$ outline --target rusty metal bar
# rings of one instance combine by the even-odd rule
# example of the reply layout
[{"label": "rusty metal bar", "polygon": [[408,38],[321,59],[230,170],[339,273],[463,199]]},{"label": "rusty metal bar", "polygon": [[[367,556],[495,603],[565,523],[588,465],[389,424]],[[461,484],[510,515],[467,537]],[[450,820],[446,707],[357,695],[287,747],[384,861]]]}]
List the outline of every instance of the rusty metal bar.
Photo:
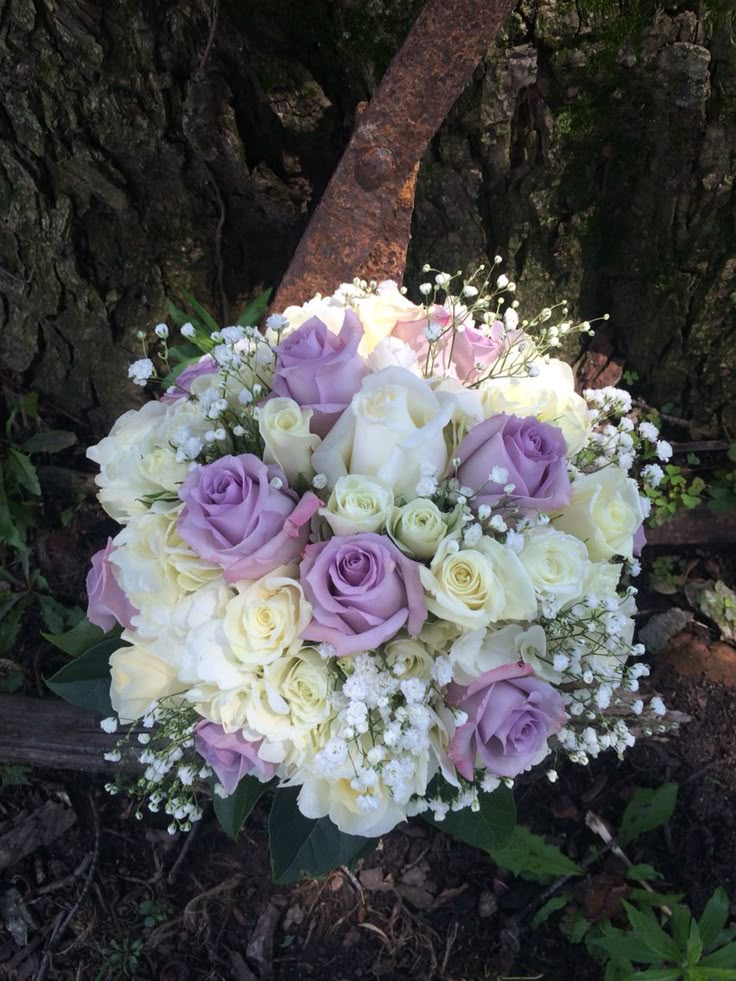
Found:
[{"label": "rusty metal bar", "polygon": [[275,309],[304,301],[317,292],[332,291],[339,283],[363,274],[375,278],[403,278],[414,192],[413,174],[428,145],[515,4],[515,0],[428,0],[379,86],[375,96],[359,118],[351,140],[297,248],[274,301]]}]

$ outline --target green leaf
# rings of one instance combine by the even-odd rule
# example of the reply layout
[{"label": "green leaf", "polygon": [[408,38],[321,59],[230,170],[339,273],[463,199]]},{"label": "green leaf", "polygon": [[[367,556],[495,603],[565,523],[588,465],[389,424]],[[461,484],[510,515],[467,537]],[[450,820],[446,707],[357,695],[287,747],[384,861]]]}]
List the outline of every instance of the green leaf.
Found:
[{"label": "green leaf", "polygon": [[113,639],[119,637],[122,628],[118,627],[107,633],[92,623],[85,617],[69,630],[63,633],[42,633],[43,637],[50,643],[70,656],[77,657],[101,641],[107,639]]},{"label": "green leaf", "polygon": [[700,961],[701,967],[718,968],[736,968],[736,941],[709,954]]},{"label": "green leaf", "polygon": [[681,497],[682,502],[689,510],[697,506],[701,503],[701,498],[688,493],[683,493]]},{"label": "green leaf", "polygon": [[629,960],[644,963],[656,963],[662,959],[659,954],[652,951],[644,945],[640,938],[631,934],[626,934],[616,931],[616,935],[611,935],[592,939],[587,942],[590,947],[596,947],[605,951],[612,960],[620,961],[625,958]]},{"label": "green leaf", "polygon": [[687,962],[689,966],[693,966],[697,965],[701,958],[703,951],[703,943],[700,933],[698,921],[693,919],[690,925],[690,929],[686,947]]},{"label": "green leaf", "polygon": [[41,490],[35,467],[28,456],[15,447],[10,447],[7,452],[7,459],[8,477],[12,475],[19,487],[36,496],[41,496]]},{"label": "green leaf", "polygon": [[624,900],[623,905],[637,941],[644,944],[662,960],[673,962],[679,961],[680,952],[674,941],[660,926],[652,910],[640,911]]},{"label": "green leaf", "polygon": [[516,811],[512,792],[503,785],[491,793],[480,793],[479,798],[480,811],[474,812],[467,808],[457,812],[449,811],[443,821],[435,821],[428,811],[422,817],[435,827],[470,845],[489,852],[505,843],[513,831],[516,818]]},{"label": "green leaf", "polygon": [[728,917],[730,903],[728,895],[722,887],[718,887],[708,901],[699,921],[699,928],[704,950],[712,947],[716,942],[720,933],[725,927]]},{"label": "green leaf", "polygon": [[212,316],[196,299],[193,295],[187,292],[182,292],[182,296],[196,313],[205,327],[211,332],[219,331],[220,327]]},{"label": "green leaf", "polygon": [[272,288],[268,288],[260,293],[252,300],[245,307],[238,318],[236,324],[242,326],[257,326],[265,315],[272,292]]},{"label": "green leaf", "polygon": [[653,880],[662,878],[661,874],[652,866],[645,863],[632,865],[628,868],[625,873],[626,878],[641,881]]},{"label": "green leaf", "polygon": [[569,900],[569,896],[565,895],[559,895],[551,898],[539,909],[530,922],[531,927],[535,929],[546,921],[555,912],[566,906]]},{"label": "green leaf", "polygon": [[584,875],[584,870],[568,857],[557,847],[549,843],[523,826],[516,825],[505,845],[491,850],[492,857],[497,864],[515,874],[526,873],[551,876],[568,875]]},{"label": "green leaf", "polygon": [[241,779],[233,794],[224,799],[214,794],[214,811],[221,828],[231,839],[236,840],[241,829],[256,803],[269,787],[271,783],[262,783],[254,777],[246,776]]},{"label": "green leaf", "polygon": [[0,543],[4,543],[14,548],[21,550],[25,548],[24,537],[21,531],[17,526],[11,513],[9,504],[6,493],[2,466],[0,464]]},{"label": "green leaf", "polygon": [[685,952],[692,918],[690,910],[686,906],[676,905],[672,907],[671,928],[671,932],[674,940],[679,950]]},{"label": "green leaf", "polygon": [[30,454],[43,452],[48,453],[56,453],[75,445],[78,437],[70,431],[58,430],[50,430],[34,434],[22,444],[23,451]]},{"label": "green leaf", "polygon": [[101,641],[63,667],[46,682],[49,688],[61,697],[72,704],[97,711],[104,715],[109,715],[113,712],[110,700],[110,675],[109,658],[116,650],[129,645],[118,638],[109,638]]},{"label": "green leaf", "polygon": [[376,840],[344,834],[326,817],[315,820],[304,817],[299,810],[297,804],[298,788],[286,788],[275,793],[269,819],[269,840],[273,881],[278,884],[287,884],[298,881],[302,875],[316,877],[323,875],[337,867],[351,863],[375,847]]},{"label": "green leaf", "polygon": [[663,825],[672,815],[676,804],[678,787],[677,783],[665,783],[656,789],[638,788],[626,808],[622,820],[619,838],[623,845],[627,845],[645,833]]}]

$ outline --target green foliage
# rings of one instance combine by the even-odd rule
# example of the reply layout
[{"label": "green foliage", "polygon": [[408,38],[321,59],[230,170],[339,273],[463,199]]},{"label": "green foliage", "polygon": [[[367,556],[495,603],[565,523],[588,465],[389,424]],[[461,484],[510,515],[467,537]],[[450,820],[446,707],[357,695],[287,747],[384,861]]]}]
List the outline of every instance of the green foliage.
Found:
[{"label": "green foliage", "polygon": [[29,784],[29,777],[31,770],[30,766],[19,764],[0,764],[0,787],[19,786],[24,786]]},{"label": "green foliage", "polygon": [[143,924],[145,928],[152,928],[164,922],[172,916],[173,912],[173,908],[170,903],[162,900],[145,900],[140,903],[138,907],[138,912],[143,918]]},{"label": "green foliage", "polygon": [[67,701],[75,705],[96,711],[108,717],[112,712],[110,700],[110,677],[109,658],[117,650],[128,645],[118,637],[112,636],[99,641],[87,650],[77,656],[46,681],[49,688]]},{"label": "green foliage", "polygon": [[138,968],[144,942],[142,938],[125,938],[119,941],[112,941],[107,947],[102,950],[102,954],[105,959],[103,965],[95,976],[94,981],[103,981],[106,977],[132,979],[138,977]]},{"label": "green foliage", "polygon": [[643,834],[664,825],[671,817],[676,806],[678,787],[677,783],[666,783],[655,789],[638,788],[633,795],[624,812],[619,837],[621,844],[625,846],[638,838]]},{"label": "green foliage", "polygon": [[373,840],[341,833],[327,817],[315,820],[304,817],[297,807],[298,788],[281,789],[275,794],[269,818],[269,838],[273,881],[279,884],[287,884],[298,881],[302,876],[318,877],[342,865],[349,865],[372,850],[377,842]]},{"label": "green foliage", "polygon": [[657,556],[650,561],[650,570],[647,577],[650,587],[662,593],[674,593],[679,589],[681,576],[686,564],[684,560],[675,556]]},{"label": "green foliage", "polygon": [[[62,631],[79,617],[79,610],[66,608],[51,595],[47,581],[32,563],[31,532],[38,525],[42,512],[42,490],[35,459],[36,454],[52,454],[67,448],[76,442],[75,434],[62,430],[45,430],[39,415],[37,393],[31,393],[19,399],[7,394],[1,404],[8,411],[4,430],[0,435],[0,555],[0,658],[10,652],[15,645],[26,617],[36,616],[49,631]],[[0,692],[11,692],[21,687],[24,675],[16,665],[13,671],[7,666],[12,662],[4,661],[0,673]]]},{"label": "green foliage", "polygon": [[650,523],[655,526],[663,524],[684,509],[691,509],[703,503],[706,489],[706,481],[699,475],[691,476],[686,468],[669,463],[663,467],[665,476],[657,488],[645,486],[645,493],[652,503]]},{"label": "green foliage", "polygon": [[492,853],[494,849],[503,846],[513,831],[516,819],[516,811],[512,792],[502,785],[490,794],[485,793],[479,794],[479,810],[474,812],[467,808],[457,812],[449,811],[443,821],[439,822],[433,819],[428,811],[424,813],[423,818],[435,827],[472,846]]},{"label": "green foliage", "polygon": [[214,811],[218,821],[223,830],[231,839],[236,840],[241,829],[256,803],[270,785],[262,783],[254,777],[244,776],[233,794],[225,798],[214,795]]},{"label": "green foliage", "polygon": [[558,848],[521,825],[517,825],[511,833],[507,841],[503,846],[492,849],[491,854],[496,863],[517,875],[528,875],[536,877],[576,875],[584,875],[584,870],[569,858]]}]

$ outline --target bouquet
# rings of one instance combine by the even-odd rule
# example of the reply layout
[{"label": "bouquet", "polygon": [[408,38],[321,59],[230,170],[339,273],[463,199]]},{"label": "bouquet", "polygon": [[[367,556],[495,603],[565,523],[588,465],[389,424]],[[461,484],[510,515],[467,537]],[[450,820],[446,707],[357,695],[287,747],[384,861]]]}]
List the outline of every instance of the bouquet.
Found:
[{"label": "bouquet", "polygon": [[316,822],[362,847],[413,815],[470,829],[521,774],[540,766],[554,782],[560,758],[584,765],[606,748],[622,754],[637,735],[661,729],[665,709],[659,697],[639,698],[643,648],[633,642],[636,576],[648,501],[642,490],[657,483],[671,451],[650,423],[636,421],[628,393],[610,388],[576,394],[571,367],[553,355],[569,335],[593,332],[589,323],[573,323],[563,302],[529,320],[520,320],[514,282],[482,267],[469,278],[426,268],[417,304],[392,282],[354,282],[268,317],[263,331],[247,320],[221,329],[207,316],[179,325],[184,347],[169,348],[169,328],[162,323],[129,374],[141,386],[163,383],[160,397],[124,414],[88,455],[98,466],[99,501],[122,528],[91,561],[88,620],[108,632],[110,715],[101,725],[110,733],[124,727],[113,761],[130,741],[145,771],[132,789],[152,811],[165,810],[172,833],[202,816],[197,788],[209,779],[221,814],[236,801],[241,817],[267,786],[276,788],[275,808],[292,807],[294,820]]}]

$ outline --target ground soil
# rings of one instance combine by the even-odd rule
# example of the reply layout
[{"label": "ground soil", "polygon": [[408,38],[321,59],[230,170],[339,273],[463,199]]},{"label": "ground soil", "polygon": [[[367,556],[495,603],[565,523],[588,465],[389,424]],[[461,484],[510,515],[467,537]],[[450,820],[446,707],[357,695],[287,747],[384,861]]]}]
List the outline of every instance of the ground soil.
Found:
[{"label": "ground soil", "polygon": [[[571,915],[558,913],[537,929],[529,924],[553,881],[530,881],[497,868],[488,856],[453,841],[420,821],[398,828],[352,870],[340,869],[323,879],[280,888],[271,883],[266,840],[267,798],[258,804],[237,844],[221,833],[211,811],[190,835],[168,835],[163,817],[149,814],[139,824],[126,797],[107,795],[102,777],[34,770],[18,785],[0,785],[0,839],[50,802],[73,811],[75,822],[66,832],[0,872],[0,980],[103,981],[128,977],[137,981],[295,981],[306,978],[474,981],[507,978],[597,981],[603,972],[581,943],[571,943],[559,929]],[[701,672],[679,674],[668,648],[654,659],[653,685],[670,706],[692,717],[675,735],[641,742],[621,760],[609,753],[585,767],[564,766],[555,785],[536,773],[518,784],[516,796],[520,820],[588,868],[587,876],[558,885],[591,922],[619,914],[628,889],[622,865],[585,824],[586,812],[595,812],[615,831],[635,787],[655,787],[671,779],[679,784],[678,805],[670,822],[629,846],[629,859],[654,865],[665,878],[659,887],[681,893],[697,912],[719,883],[736,897],[736,689],[710,680]],[[87,558],[108,532],[92,505],[78,508],[70,528],[41,531],[36,554],[55,594],[70,601],[80,595]],[[43,691],[41,677],[53,668],[54,652],[39,640],[37,623],[27,623],[21,652],[28,673],[27,691]],[[733,556],[693,553],[688,575],[736,581]],[[639,603],[645,614],[685,600],[682,593],[666,596],[643,590]],[[712,624],[703,625],[697,638],[707,676],[709,644],[717,638]]]}]

